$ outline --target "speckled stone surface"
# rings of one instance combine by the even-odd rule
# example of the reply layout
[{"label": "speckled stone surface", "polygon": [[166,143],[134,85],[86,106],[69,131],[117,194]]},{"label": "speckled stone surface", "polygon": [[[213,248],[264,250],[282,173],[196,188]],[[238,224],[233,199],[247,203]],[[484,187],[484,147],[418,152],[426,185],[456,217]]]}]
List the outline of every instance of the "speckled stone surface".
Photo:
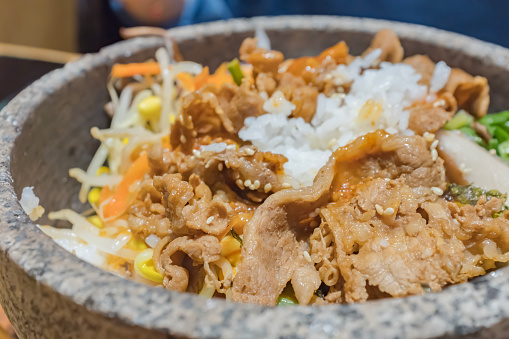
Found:
[{"label": "speckled stone surface", "polygon": [[[92,125],[105,126],[106,121],[100,107],[106,102],[106,79],[110,66],[116,61],[141,61],[151,56],[162,41],[153,37],[119,43],[96,54],[87,56],[45,76],[18,95],[0,114],[0,302],[21,338],[218,338],[452,338],[462,336],[466,338],[505,338],[509,336],[509,268],[502,269],[468,283],[450,287],[442,292],[406,298],[381,300],[363,304],[316,307],[284,307],[274,308],[204,299],[190,294],[180,294],[122,279],[83,262],[59,247],[39,231],[23,212],[17,200],[23,186],[33,186],[47,211],[70,206],[80,209],[74,197],[78,186],[67,178],[67,168],[87,165],[96,146],[87,135]],[[229,21],[172,29],[173,36],[180,44],[184,57],[213,66],[234,56],[243,38],[251,35],[257,24],[265,27],[275,47],[291,57],[318,51],[342,39],[347,41],[353,54],[358,54],[367,46],[372,35],[381,28],[390,27],[401,37],[407,55],[426,52],[436,61],[443,59],[451,65],[488,77],[492,90],[492,111],[509,107],[509,50],[466,37],[420,26],[372,20],[340,17],[304,17],[300,16]]]}]

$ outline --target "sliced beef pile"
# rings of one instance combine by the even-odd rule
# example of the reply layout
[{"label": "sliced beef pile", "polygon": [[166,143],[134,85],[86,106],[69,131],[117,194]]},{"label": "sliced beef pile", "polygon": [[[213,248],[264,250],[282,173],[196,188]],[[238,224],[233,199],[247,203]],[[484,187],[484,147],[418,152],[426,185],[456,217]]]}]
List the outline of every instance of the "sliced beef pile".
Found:
[{"label": "sliced beef pile", "polygon": [[463,281],[483,273],[497,261],[507,262],[509,222],[505,217],[492,218],[493,213],[503,208],[499,199],[480,201],[477,206],[460,206],[439,197],[446,187],[443,160],[432,156],[429,143],[419,136],[397,136],[378,131],[358,139],[350,145],[335,151],[326,166],[321,170],[312,186],[296,190],[284,190],[269,197],[256,211],[244,231],[243,259],[233,285],[233,299],[239,301],[275,305],[278,297],[288,282],[292,284],[300,303],[307,304],[322,281],[331,288],[325,299],[329,302],[353,302],[388,296],[401,296],[424,293],[426,288],[437,290],[449,284]]}]

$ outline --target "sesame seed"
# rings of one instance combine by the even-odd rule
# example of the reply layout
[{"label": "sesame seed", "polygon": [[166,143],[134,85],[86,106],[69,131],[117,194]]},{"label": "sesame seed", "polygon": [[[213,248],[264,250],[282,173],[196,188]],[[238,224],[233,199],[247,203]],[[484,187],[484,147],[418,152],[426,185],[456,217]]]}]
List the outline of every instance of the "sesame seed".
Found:
[{"label": "sesame seed", "polygon": [[231,150],[236,150],[236,145],[228,145],[227,144],[226,149]]},{"label": "sesame seed", "polygon": [[260,186],[260,182],[259,180],[255,180],[253,184],[254,185],[254,189],[258,189]]},{"label": "sesame seed", "polygon": [[428,142],[432,142],[435,138],[435,134],[427,132],[426,131],[423,135],[424,139]]},{"label": "sesame seed", "polygon": [[304,251],[303,254],[303,255],[307,262],[308,261],[310,264],[312,261],[312,260],[308,251]]},{"label": "sesame seed", "polygon": [[317,227],[319,224],[317,221],[313,220],[310,224],[311,227]]},{"label": "sesame seed", "polygon": [[471,172],[471,169],[466,167],[467,166],[463,163],[461,163],[459,168],[462,173],[467,174]]},{"label": "sesame seed", "polygon": [[431,152],[432,160],[435,161],[436,161],[438,157],[438,153],[436,149],[432,149]]},{"label": "sesame seed", "polygon": [[438,147],[439,140],[434,140],[430,147],[431,150],[436,149],[437,145]]},{"label": "sesame seed", "polygon": [[225,164],[227,168],[230,168],[230,165],[228,160],[225,160]]},{"label": "sesame seed", "polygon": [[384,214],[384,210],[381,205],[376,204],[375,207],[376,210],[378,214],[382,215]]},{"label": "sesame seed", "polygon": [[193,153],[196,157],[200,157],[201,153],[200,151],[193,149]]},{"label": "sesame seed", "polygon": [[218,166],[218,170],[221,171],[223,170],[223,163],[219,163]]},{"label": "sesame seed", "polygon": [[435,102],[434,101],[433,107],[445,106],[444,105],[446,104],[445,100],[441,99],[439,100]]},{"label": "sesame seed", "polygon": [[251,180],[247,179],[249,180],[244,181],[244,185],[247,187],[251,186],[252,184]]},{"label": "sesame seed", "polygon": [[180,138],[181,143],[186,143],[186,141],[187,141],[185,136],[183,135],[181,135]]},{"label": "sesame seed", "polygon": [[242,189],[244,188],[244,184],[242,180],[241,179],[237,179],[236,182],[237,186]]},{"label": "sesame seed", "polygon": [[284,188],[288,188],[293,187],[288,183],[283,183],[282,186]]},{"label": "sesame seed", "polygon": [[267,183],[264,187],[264,192],[267,193],[272,189],[272,185],[269,183]]},{"label": "sesame seed", "polygon": [[321,211],[320,208],[316,208],[314,212],[318,215],[320,212]]},{"label": "sesame seed", "polygon": [[252,190],[256,190],[256,189],[254,184],[252,184],[248,187]]},{"label": "sesame seed", "polygon": [[212,217],[209,217],[206,221],[207,224],[211,224],[213,222],[214,218],[214,216],[210,216]]},{"label": "sesame seed", "polygon": [[431,191],[435,194],[440,196],[441,195],[443,194],[443,190],[441,188],[437,187],[431,187]]},{"label": "sesame seed", "polygon": [[317,216],[315,212],[311,212],[309,215],[310,218],[313,218]]},{"label": "sesame seed", "polygon": [[394,209],[391,207],[390,207],[386,209],[385,210],[383,214],[387,216],[393,215],[394,213]]},{"label": "sesame seed", "polygon": [[254,155],[255,151],[251,148],[247,147],[246,149],[245,147],[245,153],[251,156],[252,155]]}]

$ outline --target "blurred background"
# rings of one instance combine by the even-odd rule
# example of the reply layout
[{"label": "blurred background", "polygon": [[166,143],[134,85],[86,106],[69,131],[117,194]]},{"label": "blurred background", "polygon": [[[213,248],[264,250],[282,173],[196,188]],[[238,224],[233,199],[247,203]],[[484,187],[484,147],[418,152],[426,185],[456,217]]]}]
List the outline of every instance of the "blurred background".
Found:
[{"label": "blurred background", "polygon": [[[0,0],[0,109],[18,92],[34,80],[84,53],[97,51],[104,46],[120,40],[118,29],[126,26],[149,25],[167,28],[201,22],[239,17],[248,17],[260,15],[303,14],[321,14],[369,17],[423,24],[464,34],[504,46],[509,48],[509,0],[442,0],[437,2],[426,0],[222,0]],[[0,339],[11,338],[15,335],[0,307]]]}]

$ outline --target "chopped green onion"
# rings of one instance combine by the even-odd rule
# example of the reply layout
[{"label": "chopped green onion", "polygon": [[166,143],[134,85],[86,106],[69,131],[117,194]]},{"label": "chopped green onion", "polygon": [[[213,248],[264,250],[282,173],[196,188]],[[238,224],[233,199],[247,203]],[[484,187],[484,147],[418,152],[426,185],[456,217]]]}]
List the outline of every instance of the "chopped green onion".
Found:
[{"label": "chopped green onion", "polygon": [[489,140],[488,147],[490,149],[497,149],[499,144],[498,140],[494,138],[493,138]]},{"label": "chopped green onion", "polygon": [[239,86],[240,86],[244,77],[244,75],[242,72],[239,60],[236,57],[235,59],[228,63],[227,68],[230,73],[232,76],[235,83]]},{"label": "chopped green onion", "polygon": [[288,283],[281,294],[278,298],[278,302],[277,303],[278,306],[287,306],[296,305],[299,303],[298,302],[295,296],[295,293],[291,284],[292,283]]},{"label": "chopped green onion", "polygon": [[499,156],[506,162],[509,163],[509,141],[505,141],[501,143],[500,143],[497,148]]},{"label": "chopped green onion", "polygon": [[503,124],[507,121],[509,120],[509,111],[504,111],[494,114],[489,114],[480,119],[479,122],[486,126],[490,125],[494,125]]},{"label": "chopped green onion", "polygon": [[444,125],[444,129],[449,130],[454,130],[459,129],[463,127],[469,127],[472,123],[474,119],[473,118],[473,117],[464,110],[460,110],[455,116]]},{"label": "chopped green onion", "polygon": [[232,228],[230,231],[231,236],[236,240],[239,242],[241,247],[243,246],[243,241],[239,234]]},{"label": "chopped green onion", "polygon": [[484,147],[486,147],[486,144],[481,137],[479,137],[475,131],[475,130],[470,127],[464,127],[457,129],[460,131],[464,134],[466,135],[472,140],[478,144]]},{"label": "chopped green onion", "polygon": [[277,305],[280,306],[287,306],[294,305],[298,304],[298,303],[291,299],[287,297],[279,296],[278,299]]},{"label": "chopped green onion", "polygon": [[444,194],[444,199],[451,201],[455,201],[465,205],[468,204],[475,206],[482,195],[486,196],[487,201],[488,200],[493,197],[501,199],[505,202],[507,198],[507,194],[498,191],[493,189],[491,190],[487,190],[471,185],[464,186],[455,184],[450,184]]},{"label": "chopped green onion", "polygon": [[504,129],[500,127],[496,127],[493,134],[496,139],[497,139],[499,143],[509,140],[509,133],[504,130]]}]

